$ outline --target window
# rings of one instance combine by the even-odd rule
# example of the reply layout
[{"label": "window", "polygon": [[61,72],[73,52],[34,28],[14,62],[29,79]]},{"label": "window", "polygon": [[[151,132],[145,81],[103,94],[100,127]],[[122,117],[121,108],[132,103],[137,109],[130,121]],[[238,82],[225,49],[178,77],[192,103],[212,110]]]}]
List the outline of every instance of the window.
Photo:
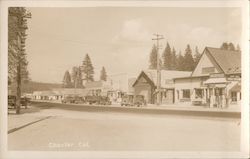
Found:
[{"label": "window", "polygon": [[202,98],[203,96],[203,90],[201,89],[195,89],[195,97],[198,98]]},{"label": "window", "polygon": [[237,92],[231,92],[231,96],[232,102],[236,102],[237,100]]},{"label": "window", "polygon": [[183,98],[190,98],[190,90],[189,89],[185,89],[184,91],[183,89]]},{"label": "window", "polygon": [[202,74],[207,74],[216,72],[215,71],[215,67],[205,67],[203,68],[202,69]]}]

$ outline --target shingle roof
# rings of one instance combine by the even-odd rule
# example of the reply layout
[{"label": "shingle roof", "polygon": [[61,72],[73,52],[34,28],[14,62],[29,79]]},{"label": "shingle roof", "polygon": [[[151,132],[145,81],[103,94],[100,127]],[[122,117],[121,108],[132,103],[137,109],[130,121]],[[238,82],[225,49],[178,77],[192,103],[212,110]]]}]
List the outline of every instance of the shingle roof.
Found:
[{"label": "shingle roof", "polygon": [[104,82],[102,81],[95,81],[91,82],[87,82],[85,85],[86,88],[91,88],[102,87]]},{"label": "shingle roof", "polygon": [[241,52],[239,51],[234,51],[224,50],[217,48],[205,47],[212,56],[217,63],[224,72],[226,74],[230,74],[241,73]]},{"label": "shingle roof", "polygon": [[[166,85],[166,80],[171,80],[175,78],[190,76],[191,72],[186,71],[182,71],[166,70],[161,70],[161,86],[165,87],[164,86]],[[148,69],[150,70],[143,70],[143,71],[156,86],[157,80],[157,70],[152,70]]]}]

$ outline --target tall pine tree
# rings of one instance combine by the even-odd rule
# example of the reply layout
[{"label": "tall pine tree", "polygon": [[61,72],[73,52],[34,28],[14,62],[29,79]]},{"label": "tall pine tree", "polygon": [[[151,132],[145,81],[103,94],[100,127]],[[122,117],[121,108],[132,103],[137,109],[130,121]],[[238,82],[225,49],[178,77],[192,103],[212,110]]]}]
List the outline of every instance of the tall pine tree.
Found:
[{"label": "tall pine tree", "polygon": [[107,74],[105,68],[106,67],[102,67],[102,69],[100,73],[100,80],[107,81]]},{"label": "tall pine tree", "polygon": [[94,81],[94,68],[92,64],[91,60],[88,54],[87,53],[83,61],[82,66],[82,70],[84,78],[83,80],[86,80],[86,82]]},{"label": "tall pine tree", "polygon": [[79,66],[77,70],[76,83],[76,88],[82,88],[83,86],[82,76],[82,72]]},{"label": "tall pine tree", "polygon": [[150,55],[149,60],[149,69],[157,69],[157,49],[155,45],[153,45]]},{"label": "tall pine tree", "polygon": [[28,63],[26,56],[26,52],[25,48],[26,44],[26,39],[27,35],[26,32],[28,28],[27,23],[27,19],[31,17],[31,13],[26,10],[26,8],[22,7],[10,7],[8,11],[8,64],[8,84],[14,83],[16,87],[16,113],[18,114],[20,113],[21,103],[22,86],[21,86],[23,81],[27,81],[29,80],[27,67]]},{"label": "tall pine tree", "polygon": [[172,53],[172,63],[171,61],[172,65],[171,67],[172,69],[173,70],[177,70],[177,57],[175,48],[173,46]]},{"label": "tall pine tree", "polygon": [[72,87],[71,78],[69,71],[67,70],[64,75],[63,80],[63,88],[71,88]]},{"label": "tall pine tree", "polygon": [[228,50],[229,47],[227,42],[223,42],[220,48],[224,50]]},{"label": "tall pine tree", "polygon": [[71,79],[73,84],[75,88],[77,88],[76,84],[77,86],[77,79],[78,67],[74,66],[72,69],[71,75]]},{"label": "tall pine tree", "polygon": [[228,45],[228,50],[235,51],[235,47],[233,43],[230,42]]},{"label": "tall pine tree", "polygon": [[172,68],[172,62],[171,49],[169,43],[167,43],[166,47],[162,55],[163,67],[163,69],[167,70],[171,70]]},{"label": "tall pine tree", "polygon": [[71,78],[74,88],[82,88],[83,87],[82,82],[82,75],[80,67],[78,67],[74,66],[72,69]]},{"label": "tall pine tree", "polygon": [[192,51],[189,44],[188,44],[186,49],[185,50],[184,61],[184,65],[185,71],[193,71],[194,67],[194,62],[192,54]]},{"label": "tall pine tree", "polygon": [[180,51],[177,57],[177,70],[182,71],[184,71],[185,70],[184,65],[184,58],[181,52],[182,51]]},{"label": "tall pine tree", "polygon": [[195,48],[194,62],[194,66],[196,66],[198,63],[200,59],[201,55],[201,53],[199,51],[197,45]]}]

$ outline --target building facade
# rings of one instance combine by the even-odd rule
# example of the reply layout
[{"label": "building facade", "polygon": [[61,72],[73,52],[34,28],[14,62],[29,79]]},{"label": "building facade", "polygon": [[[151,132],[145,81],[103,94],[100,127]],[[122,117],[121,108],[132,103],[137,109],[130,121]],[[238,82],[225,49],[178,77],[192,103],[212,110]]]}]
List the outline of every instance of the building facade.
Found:
[{"label": "building facade", "polygon": [[230,105],[240,105],[241,97],[241,52],[237,51],[222,50],[217,48],[206,47],[196,67],[190,76],[179,78],[174,78],[175,92],[175,99],[176,103],[188,103],[194,105],[206,105],[210,107],[226,107]]},{"label": "building facade", "polygon": [[174,78],[181,77],[190,76],[191,72],[183,71],[161,70],[161,86],[160,90],[157,90],[157,84],[156,86],[157,78],[157,71],[155,70],[143,70],[137,78],[133,85],[134,91],[134,95],[143,95],[147,103],[154,104],[156,103],[156,96],[158,92],[157,91],[161,92],[161,103],[164,104],[173,104],[175,101],[175,97]]}]

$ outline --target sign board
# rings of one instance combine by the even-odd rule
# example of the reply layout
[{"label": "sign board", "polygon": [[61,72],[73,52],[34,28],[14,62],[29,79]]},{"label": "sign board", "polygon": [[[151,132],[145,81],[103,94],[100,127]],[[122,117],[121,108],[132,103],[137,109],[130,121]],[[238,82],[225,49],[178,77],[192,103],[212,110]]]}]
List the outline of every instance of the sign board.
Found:
[{"label": "sign board", "polygon": [[215,74],[210,74],[210,78],[222,78],[226,76],[222,73],[213,73]]}]

